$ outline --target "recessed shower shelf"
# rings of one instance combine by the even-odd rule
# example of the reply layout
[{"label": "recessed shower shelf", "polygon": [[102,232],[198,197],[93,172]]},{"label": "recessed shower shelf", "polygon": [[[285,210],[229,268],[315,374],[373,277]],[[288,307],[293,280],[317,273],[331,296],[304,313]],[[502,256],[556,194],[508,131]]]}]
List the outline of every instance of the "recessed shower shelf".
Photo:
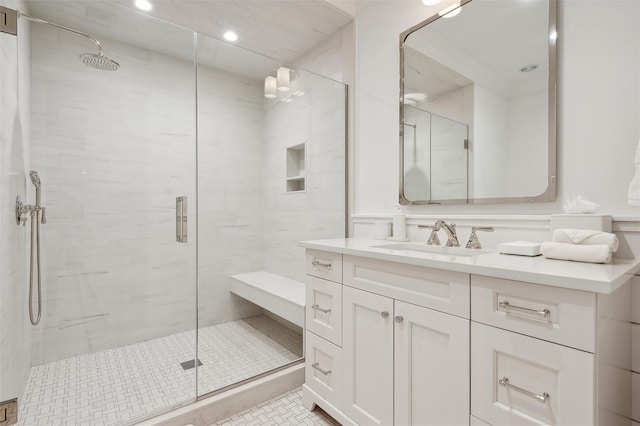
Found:
[{"label": "recessed shower shelf", "polygon": [[286,190],[288,192],[301,192],[305,191],[306,172],[305,168],[306,160],[306,153],[305,144],[304,143],[287,148],[287,167]]}]

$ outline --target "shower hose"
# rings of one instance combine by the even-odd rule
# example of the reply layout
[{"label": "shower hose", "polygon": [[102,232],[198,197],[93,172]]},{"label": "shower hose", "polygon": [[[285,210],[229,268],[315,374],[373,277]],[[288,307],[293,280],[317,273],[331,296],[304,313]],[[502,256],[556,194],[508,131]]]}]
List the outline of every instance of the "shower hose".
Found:
[{"label": "shower hose", "polygon": [[[31,211],[31,236],[30,259],[30,274],[29,297],[29,314],[32,325],[36,325],[40,322],[42,310],[41,307],[41,279],[40,256],[40,211]],[[33,281],[34,269],[33,265],[34,255],[34,247],[38,251],[36,252],[37,274],[37,303],[38,307],[37,312],[37,316],[34,321],[33,308]],[[36,244],[34,244],[34,239],[36,240]]]}]

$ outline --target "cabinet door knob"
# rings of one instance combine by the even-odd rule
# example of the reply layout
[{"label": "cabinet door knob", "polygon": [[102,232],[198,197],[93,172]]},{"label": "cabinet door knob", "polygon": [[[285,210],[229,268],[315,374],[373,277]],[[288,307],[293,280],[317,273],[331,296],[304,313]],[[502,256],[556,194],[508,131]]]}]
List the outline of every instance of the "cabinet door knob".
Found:
[{"label": "cabinet door knob", "polygon": [[403,316],[396,316],[395,318],[395,322],[398,323],[404,322],[402,321],[404,320]]},{"label": "cabinet door knob", "polygon": [[384,312],[380,312],[382,313],[380,314],[382,318],[387,318],[389,317],[389,313],[386,311],[382,311]]}]

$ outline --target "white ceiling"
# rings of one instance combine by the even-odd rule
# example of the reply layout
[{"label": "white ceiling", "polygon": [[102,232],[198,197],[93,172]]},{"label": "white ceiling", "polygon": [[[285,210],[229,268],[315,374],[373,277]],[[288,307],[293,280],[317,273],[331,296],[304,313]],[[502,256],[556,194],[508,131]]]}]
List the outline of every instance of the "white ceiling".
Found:
[{"label": "white ceiling", "polygon": [[[548,2],[533,0],[475,0],[462,7],[462,13],[449,19],[441,18],[411,34],[407,40],[409,46],[438,62],[438,70],[431,70],[430,61],[417,61],[415,67],[422,67],[418,72],[425,74],[435,73],[443,77],[442,69],[449,68],[452,75],[450,83],[454,84],[460,75],[506,95],[511,94],[515,87],[523,85],[525,80],[535,80],[537,85],[545,83],[548,70]],[[537,64],[539,69],[530,73],[520,73],[520,68],[530,64]],[[415,59],[415,51],[409,54]],[[421,90],[414,86],[411,90]],[[444,87],[436,90],[444,91]],[[412,80],[414,84],[420,82]]]},{"label": "white ceiling", "polygon": [[[108,40],[112,39],[186,60],[193,60],[193,30],[210,37],[198,37],[198,59],[200,63],[234,72],[257,80],[275,71],[274,66],[291,63],[349,23],[353,18],[343,10],[322,0],[151,0],[154,6],[151,12],[142,12],[136,9],[132,0],[27,0],[28,14],[90,34],[102,42],[106,54],[117,60],[117,52],[109,51]],[[230,29],[238,33],[240,40],[232,44],[221,40],[223,32]]]}]

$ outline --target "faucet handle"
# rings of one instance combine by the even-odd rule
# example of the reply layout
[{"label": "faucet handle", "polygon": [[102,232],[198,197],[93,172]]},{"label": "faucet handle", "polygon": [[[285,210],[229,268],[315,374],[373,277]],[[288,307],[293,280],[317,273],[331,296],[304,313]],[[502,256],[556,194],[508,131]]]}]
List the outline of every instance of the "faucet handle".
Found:
[{"label": "faucet handle", "polygon": [[438,234],[437,232],[440,230],[440,226],[441,225],[438,224],[434,225],[418,225],[418,228],[424,228],[431,229],[431,233],[427,242],[427,245],[441,245]]},{"label": "faucet handle", "polygon": [[46,211],[45,207],[41,207],[41,224],[46,224]]},{"label": "faucet handle", "polygon": [[466,248],[475,249],[480,249],[483,247],[482,246],[477,236],[476,231],[480,231],[493,232],[495,228],[491,227],[478,227],[474,226],[473,228],[472,226],[472,231],[468,241],[466,245],[465,246]]}]

